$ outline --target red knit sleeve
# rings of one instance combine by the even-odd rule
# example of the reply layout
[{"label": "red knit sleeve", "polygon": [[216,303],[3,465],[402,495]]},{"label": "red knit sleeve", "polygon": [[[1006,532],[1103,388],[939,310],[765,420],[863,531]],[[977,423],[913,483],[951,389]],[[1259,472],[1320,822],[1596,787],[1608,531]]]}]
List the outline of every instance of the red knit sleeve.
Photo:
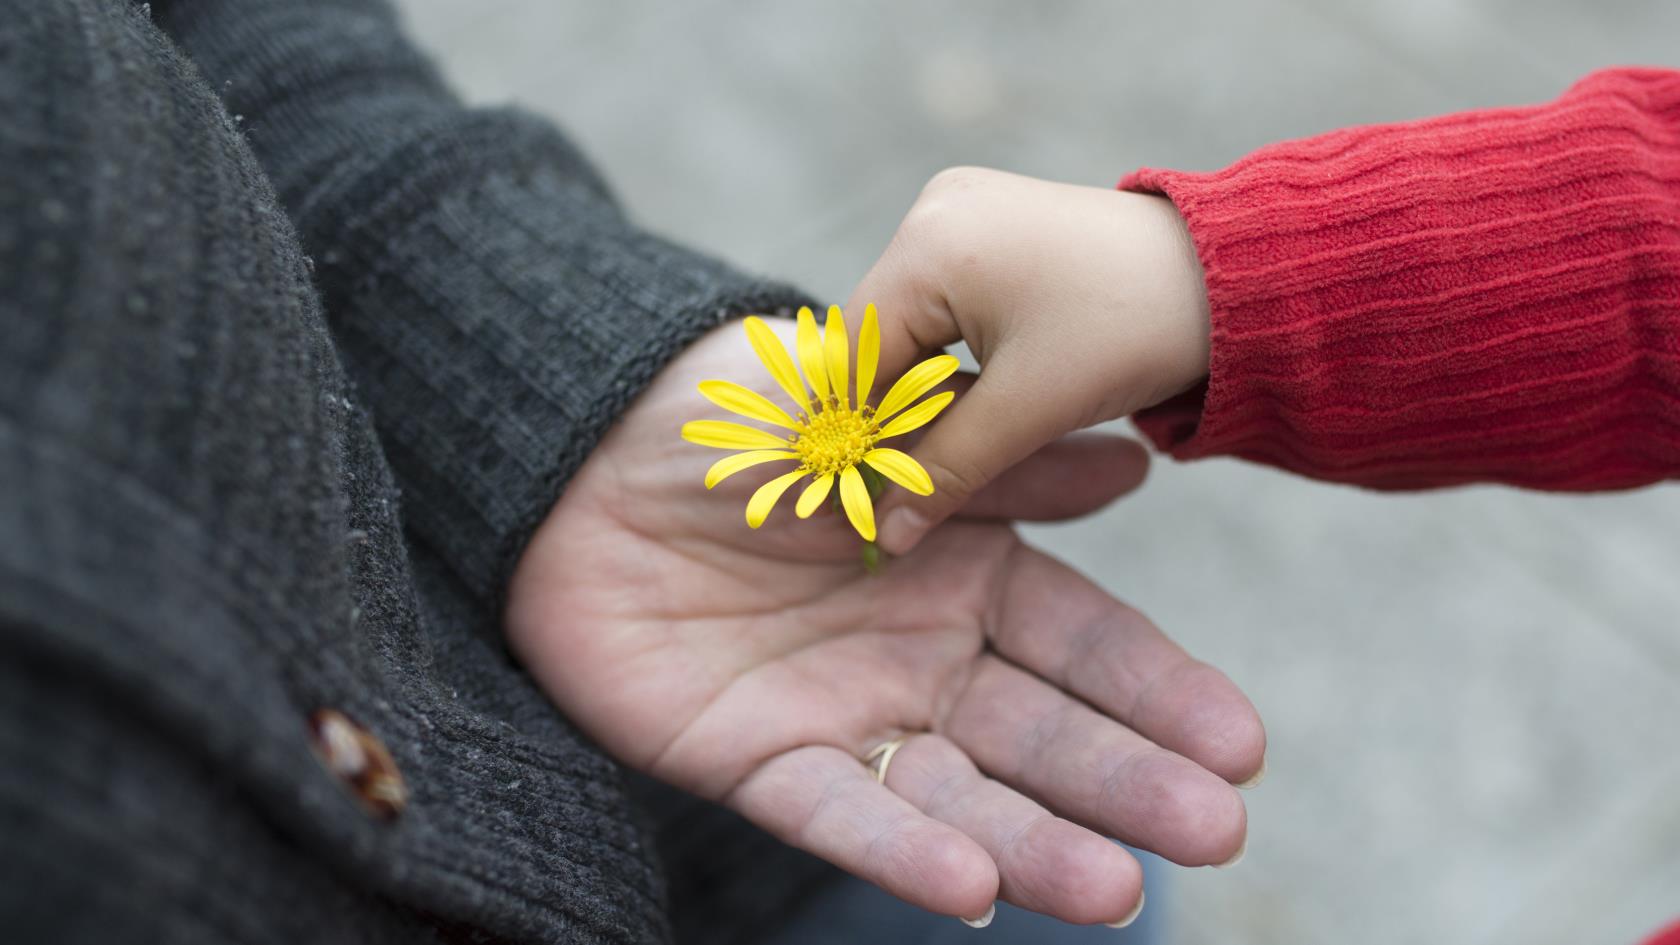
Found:
[{"label": "red knit sleeve", "polygon": [[1203,264],[1212,317],[1210,373],[1205,387],[1138,415],[1138,426],[1179,459],[1232,454],[1321,478],[1380,488],[1418,488],[1484,480],[1562,491],[1630,487],[1680,475],[1680,71],[1623,69],[1594,73],[1550,105],[1465,113],[1412,123],[1355,128],[1267,147],[1213,174],[1143,169],[1123,179],[1122,188],[1164,193],[1182,212]]}]

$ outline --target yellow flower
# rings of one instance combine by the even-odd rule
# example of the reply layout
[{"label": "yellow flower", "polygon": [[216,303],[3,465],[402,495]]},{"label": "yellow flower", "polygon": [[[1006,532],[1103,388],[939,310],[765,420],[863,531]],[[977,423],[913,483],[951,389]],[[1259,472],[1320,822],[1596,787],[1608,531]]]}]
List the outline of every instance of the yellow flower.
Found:
[{"label": "yellow flower", "polygon": [[958,366],[957,358],[944,354],[919,363],[894,384],[877,406],[868,404],[878,365],[880,337],[874,304],[867,307],[858,340],[855,400],[850,395],[849,340],[840,307],[830,306],[822,333],[810,308],[800,308],[797,321],[797,352],[809,390],[789,354],[769,326],[757,317],[745,318],[745,329],[756,353],[799,410],[791,415],[766,397],[724,379],[701,381],[699,391],[715,404],[740,415],[774,425],[790,432],[778,433],[733,422],[706,420],[688,422],[681,430],[685,440],[704,446],[744,451],[717,461],[704,480],[708,490],[732,474],[761,463],[797,460],[799,467],[767,482],[754,493],[746,506],[747,525],[758,529],[782,494],[801,478],[811,478],[795,505],[799,518],[809,517],[839,483],[840,500],[852,525],[867,542],[876,536],[872,498],[859,468],[861,463],[920,496],[931,494],[934,486],[925,468],[903,451],[876,446],[879,441],[906,434],[928,423],[955,398],[949,391],[910,407],[914,401],[950,376]]}]

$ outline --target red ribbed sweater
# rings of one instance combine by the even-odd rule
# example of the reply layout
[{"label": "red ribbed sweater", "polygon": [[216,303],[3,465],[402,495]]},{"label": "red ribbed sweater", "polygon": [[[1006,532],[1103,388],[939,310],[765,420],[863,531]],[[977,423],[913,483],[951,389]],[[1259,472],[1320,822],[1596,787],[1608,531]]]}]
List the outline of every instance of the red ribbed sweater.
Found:
[{"label": "red ribbed sweater", "polygon": [[1120,187],[1166,194],[1183,214],[1203,265],[1212,318],[1209,378],[1204,387],[1137,416],[1139,427],[1179,459],[1231,454],[1320,478],[1379,488],[1419,488],[1486,480],[1561,491],[1630,487],[1680,475],[1680,71],[1618,68],[1591,74],[1550,105],[1468,112],[1410,123],[1355,128],[1263,148],[1222,171],[1198,174],[1145,168],[1124,178]]}]

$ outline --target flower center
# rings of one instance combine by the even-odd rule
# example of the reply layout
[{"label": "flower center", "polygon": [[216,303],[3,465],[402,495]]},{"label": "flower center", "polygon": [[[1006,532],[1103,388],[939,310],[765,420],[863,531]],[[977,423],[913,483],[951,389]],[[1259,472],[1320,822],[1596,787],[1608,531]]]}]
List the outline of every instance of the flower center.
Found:
[{"label": "flower center", "polygon": [[815,415],[808,418],[802,414],[799,419],[804,430],[794,436],[792,447],[798,454],[804,466],[817,476],[839,473],[843,468],[860,464],[864,455],[874,447],[879,431],[873,419],[873,408],[866,405],[858,409],[841,408],[836,398],[830,397],[826,404],[820,405]]}]

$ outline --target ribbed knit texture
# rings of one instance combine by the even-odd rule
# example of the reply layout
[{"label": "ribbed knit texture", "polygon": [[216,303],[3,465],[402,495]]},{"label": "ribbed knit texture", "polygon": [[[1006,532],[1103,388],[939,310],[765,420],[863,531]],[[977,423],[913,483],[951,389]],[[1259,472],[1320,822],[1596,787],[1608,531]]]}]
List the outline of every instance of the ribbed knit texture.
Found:
[{"label": "ribbed knit texture", "polygon": [[[639,232],[609,202],[599,179],[557,134],[525,115],[463,109],[401,36],[385,3],[196,1],[142,8],[115,0],[0,1],[0,427],[0,912],[16,942],[644,942],[737,940],[825,870],[714,809],[652,790],[673,864],[708,865],[688,837],[757,854],[715,858],[740,869],[666,881],[619,769],[565,721],[502,647],[496,613],[501,576],[596,438],[663,363],[725,313],[780,307],[803,299]],[[374,820],[310,752],[308,715],[324,706],[349,714],[388,746],[412,796],[394,821]],[[665,909],[690,887],[714,892],[703,928]]]},{"label": "ribbed knit texture", "polygon": [[399,29],[386,0],[184,0],[151,4],[158,21],[182,47],[237,116],[301,237],[350,372],[374,406],[375,422],[409,504],[407,523],[482,596],[498,595],[524,541],[613,418],[674,354],[729,315],[777,309],[804,300],[788,288],[749,278],[649,235],[626,220],[584,158],[547,123],[513,109],[464,109]]},{"label": "ribbed knit texture", "polygon": [[1592,74],[1547,106],[1478,111],[1409,123],[1353,128],[1263,148],[1222,171],[1198,174],[1146,168],[1125,177],[1120,187],[1166,194],[1181,210],[1203,264],[1212,316],[1210,374],[1205,387],[1137,416],[1137,423],[1158,445],[1182,459],[1231,454],[1325,479],[1378,488],[1419,488],[1485,480],[1560,491],[1630,487],[1680,475],[1680,72],[1620,68]]}]

